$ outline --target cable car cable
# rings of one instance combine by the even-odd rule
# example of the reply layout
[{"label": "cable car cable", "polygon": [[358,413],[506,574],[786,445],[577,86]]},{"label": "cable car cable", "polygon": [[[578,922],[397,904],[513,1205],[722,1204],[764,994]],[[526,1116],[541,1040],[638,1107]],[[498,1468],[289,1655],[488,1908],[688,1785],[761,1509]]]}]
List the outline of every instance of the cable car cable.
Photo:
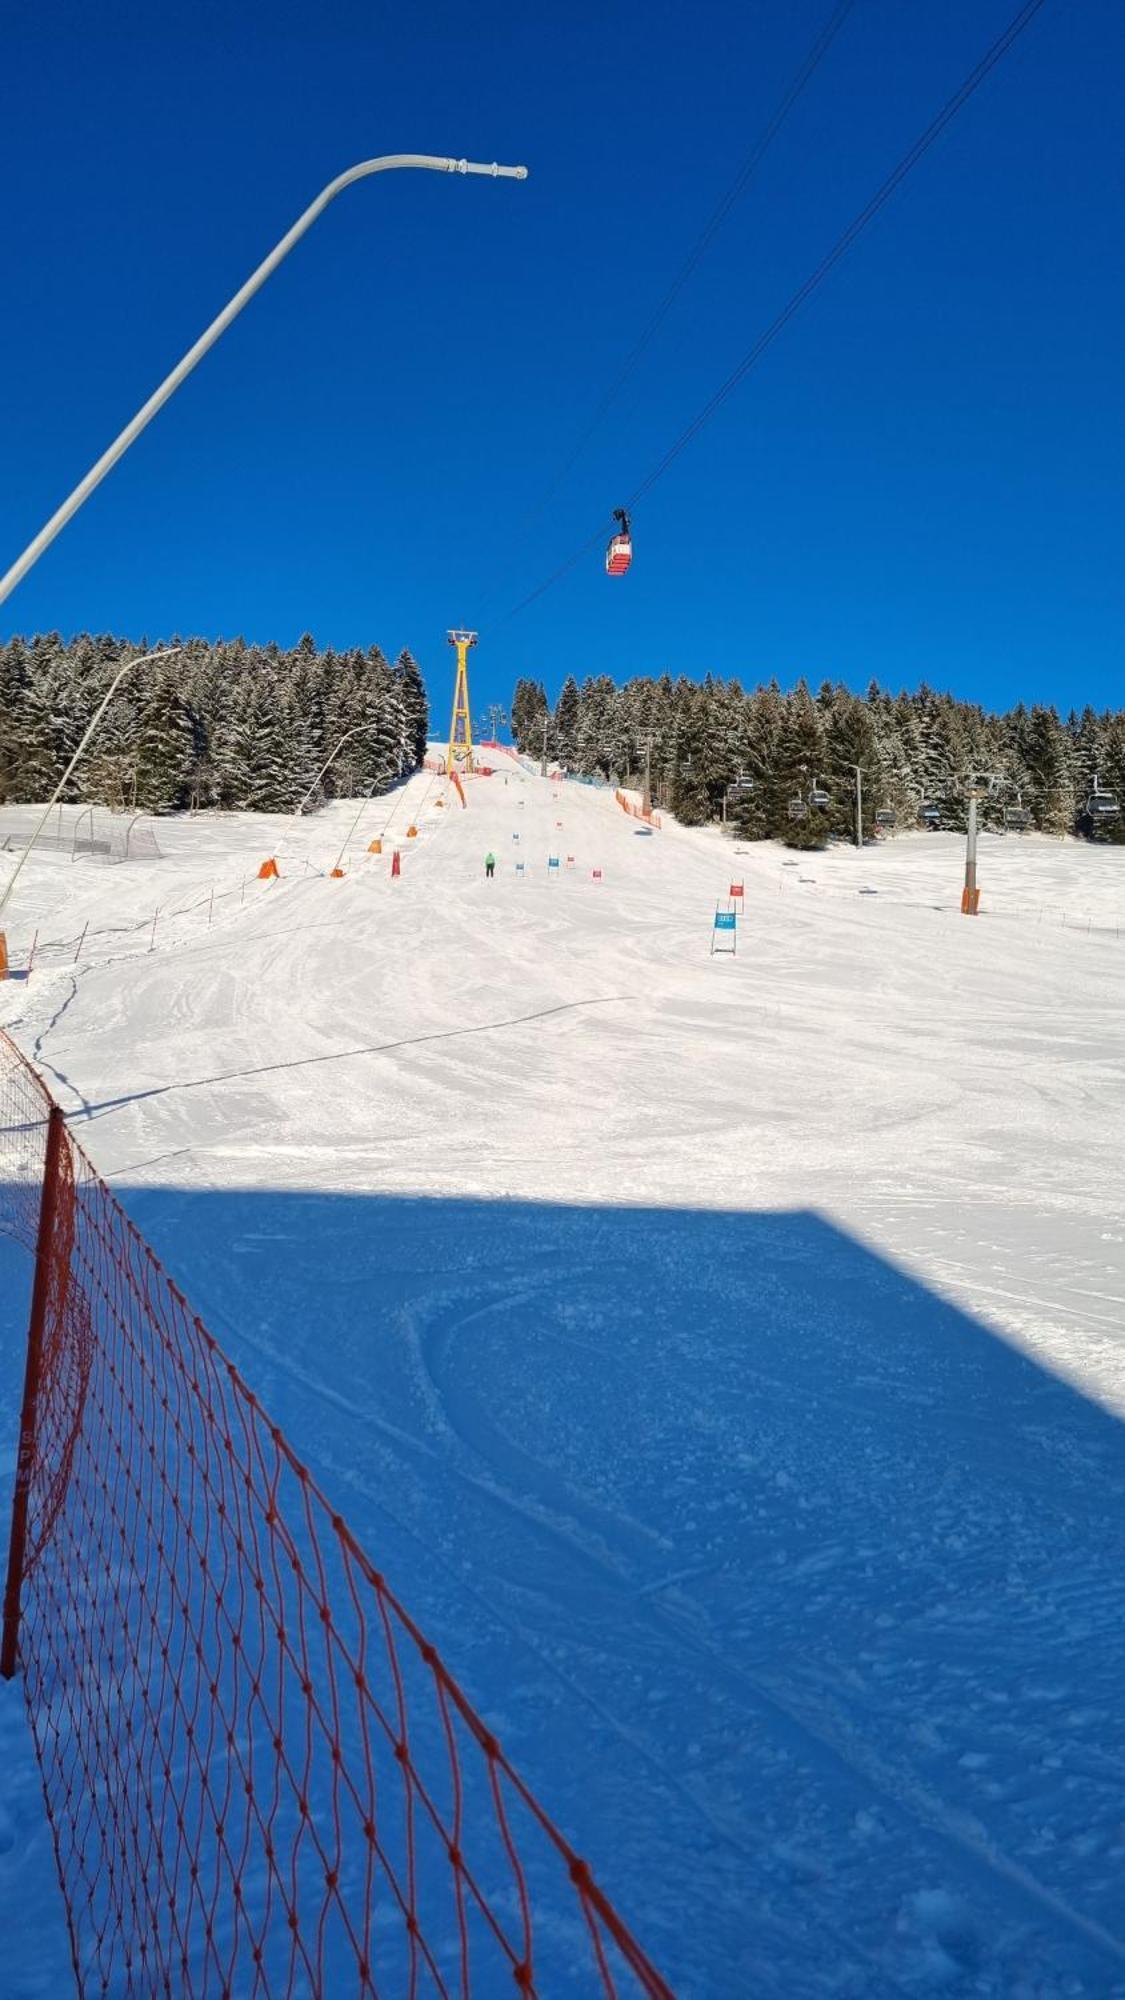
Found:
[{"label": "cable car cable", "polygon": [[[582,454],[622,392],[671,309],[739,199],[745,193],[765,155],[855,5],[855,0],[839,0],[790,82],[780,102],[711,215],[680,268],[635,341],[565,459],[523,517],[517,536],[518,547]],[[490,608],[501,593],[489,591],[480,623],[488,622]],[[575,562],[604,536],[601,530],[574,558]]]},{"label": "cable car cable", "polygon": [[852,10],[856,0],[839,0],[790,82],[776,110],[754,144],[679,269],[619,367],[570,452],[523,520],[525,528],[538,516],[571,469],[607,415],[722,226],[750,184],[764,156]]},{"label": "cable car cable", "polygon": [[[1045,0],[1026,0],[1015,16],[848,227],[705,405],[626,500],[630,512],[666,472],[748,374],[775,339],[846,254],[904,180],[1038,13]],[[606,529],[602,526],[545,580],[510,609],[503,622],[526,609],[572,569],[590,549],[604,541]]]}]

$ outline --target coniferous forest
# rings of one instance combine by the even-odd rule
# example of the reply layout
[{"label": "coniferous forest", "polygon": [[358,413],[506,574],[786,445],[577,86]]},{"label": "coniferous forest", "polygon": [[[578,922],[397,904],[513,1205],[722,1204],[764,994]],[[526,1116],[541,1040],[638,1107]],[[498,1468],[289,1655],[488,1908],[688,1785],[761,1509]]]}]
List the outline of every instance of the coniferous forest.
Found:
[{"label": "coniferous forest", "polygon": [[[855,835],[855,766],[861,767],[864,833],[881,825],[964,827],[968,772],[995,774],[1002,782],[980,807],[983,827],[1020,824],[1049,833],[1075,832],[1100,840],[1125,841],[1125,712],[1071,712],[1064,721],[1053,708],[1021,705],[1000,716],[928,688],[892,695],[873,682],[862,698],[827,680],[814,696],[804,681],[784,693],[775,680],[748,692],[736,681],[634,678],[619,687],[608,677],[567,680],[552,711],[541,683],[525,677],[516,684],[512,706],[513,730],[519,749],[537,758],[545,753],[574,773],[638,787],[648,766],[653,800],[690,825],[722,818],[743,838],[778,838],[795,847],[818,847],[834,836]],[[1115,817],[1087,811],[1095,781],[1116,794],[1123,810]],[[825,805],[810,802],[813,794],[829,796]]]},{"label": "coniferous forest", "polygon": [[[132,671],[123,681],[72,780],[68,797],[122,811],[163,812],[211,807],[285,812],[299,804],[342,736],[354,730],[318,786],[320,798],[380,793],[423,761],[427,737],[428,703],[420,670],[407,650],[391,666],[377,647],[342,652],[320,651],[307,633],[291,651],[233,641],[182,640],[179,655]],[[66,643],[55,632],[0,645],[0,802],[38,801],[48,798],[121,663],[158,646],[83,634]]]}]

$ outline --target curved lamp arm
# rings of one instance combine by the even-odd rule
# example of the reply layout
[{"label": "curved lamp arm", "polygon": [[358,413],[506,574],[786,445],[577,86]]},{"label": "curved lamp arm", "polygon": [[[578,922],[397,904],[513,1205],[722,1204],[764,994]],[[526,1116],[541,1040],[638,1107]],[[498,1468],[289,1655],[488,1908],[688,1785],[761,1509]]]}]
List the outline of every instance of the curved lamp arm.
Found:
[{"label": "curved lamp arm", "polygon": [[183,650],[182,646],[173,646],[133,658],[118,668],[101,702],[86,728],[22,854],[0,898],[0,915],[6,907],[18,878],[70,777],[94,735],[121,681],[135,668],[179,654]]},{"label": "curved lamp arm", "polygon": [[299,818],[309,800],[317,789],[321,780],[347,741],[358,734],[368,732],[381,726],[376,723],[354,726],[343,734],[322,766],[294,812],[294,817]]},{"label": "curved lamp arm", "polygon": [[5,600],[88,497],[327,206],[344,189],[356,181],[386,170],[413,168],[468,175],[525,179],[527,168],[483,164],[428,155],[399,154],[378,157],[353,166],[328,183],[112,443],[0,580],[0,604]]}]

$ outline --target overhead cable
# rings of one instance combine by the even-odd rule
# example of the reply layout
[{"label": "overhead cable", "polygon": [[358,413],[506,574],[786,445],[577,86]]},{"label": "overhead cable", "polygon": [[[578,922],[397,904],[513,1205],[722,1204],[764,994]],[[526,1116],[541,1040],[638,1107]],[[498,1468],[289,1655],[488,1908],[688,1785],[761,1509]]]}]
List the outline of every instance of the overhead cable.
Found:
[{"label": "overhead cable", "polygon": [[[626,499],[629,512],[658,482],[749,373],[785,327],[851,249],[872,220],[1034,18],[1045,0],[1026,0],[1013,19],[826,254],[703,407]],[[585,555],[604,541],[607,528],[599,527],[569,558],[505,614],[509,618],[523,611],[566,575]]]}]

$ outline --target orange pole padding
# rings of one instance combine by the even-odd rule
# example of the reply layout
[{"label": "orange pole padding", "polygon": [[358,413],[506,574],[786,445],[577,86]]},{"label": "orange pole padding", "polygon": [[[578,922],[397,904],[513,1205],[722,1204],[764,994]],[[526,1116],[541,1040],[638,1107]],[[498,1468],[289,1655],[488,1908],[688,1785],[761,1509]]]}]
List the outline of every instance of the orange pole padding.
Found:
[{"label": "orange pole padding", "polygon": [[461,801],[462,806],[466,807],[466,799],[460,776],[455,770],[450,773],[452,783],[456,790]]},{"label": "orange pole padding", "polygon": [[392,854],[391,876],[394,878],[399,877],[401,873],[401,856],[399,850],[394,850]]},{"label": "orange pole padding", "polygon": [[408,828],[406,838],[411,839],[418,837],[418,829],[416,825],[411,824]]},{"label": "orange pole padding", "polygon": [[7,978],[9,973],[9,961],[6,934],[0,932],[0,980]]},{"label": "orange pole padding", "polygon": [[262,862],[258,872],[258,879],[279,878],[279,871],[276,859],[268,858]]},{"label": "orange pole padding", "polygon": [[339,867],[334,867],[330,872],[330,879],[344,879],[345,871]]},{"label": "orange pole padding", "polygon": [[961,908],[962,913],[975,915],[979,913],[980,895],[979,887],[970,891],[967,885],[962,891]]},{"label": "orange pole padding", "polygon": [[381,838],[376,838],[371,841],[369,845],[368,852],[372,854],[382,854],[382,842]]}]

